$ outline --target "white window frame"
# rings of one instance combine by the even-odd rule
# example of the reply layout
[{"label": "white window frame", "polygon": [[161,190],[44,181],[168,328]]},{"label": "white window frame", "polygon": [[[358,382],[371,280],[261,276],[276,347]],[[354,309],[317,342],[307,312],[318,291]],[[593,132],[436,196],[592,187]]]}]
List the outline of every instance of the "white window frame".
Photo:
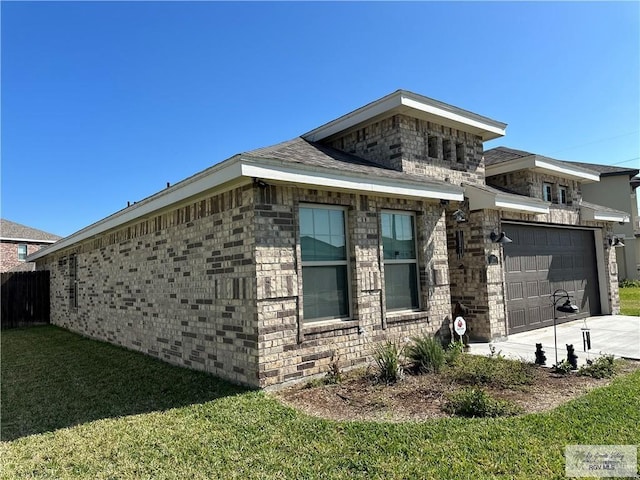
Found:
[{"label": "white window frame", "polygon": [[309,324],[328,321],[345,321],[351,319],[352,309],[351,274],[349,267],[350,261],[349,251],[350,252],[349,242],[348,219],[348,207],[337,205],[302,203],[298,204],[298,238],[301,239],[300,224],[300,209],[338,210],[343,213],[344,230],[345,240],[345,260],[315,261],[306,261],[302,260],[302,245],[300,245],[300,253],[301,277],[300,282],[304,290],[304,276],[302,273],[303,267],[334,266],[344,266],[346,271],[346,278],[347,286],[346,290],[347,298],[346,303],[347,311],[347,315],[336,317],[329,317],[307,318],[304,314],[304,303],[303,301],[302,316],[304,322]]},{"label": "white window frame", "polygon": [[[392,309],[386,308],[387,311],[393,313],[411,311],[419,311],[422,307],[422,298],[420,284],[419,255],[417,236],[417,221],[416,213],[411,211],[397,210],[381,210],[380,215],[380,244],[382,245],[383,251],[382,257],[383,269],[387,264],[391,265],[396,264],[415,264],[417,306],[398,308]],[[384,259],[384,249],[382,231],[382,214],[401,215],[409,216],[412,218],[413,232],[413,238],[415,253],[415,259]],[[385,306],[387,293],[385,287]]]},{"label": "white window frame", "polygon": [[553,184],[548,182],[544,182],[542,190],[543,198],[544,201],[553,202],[552,198]]},{"label": "white window frame", "polygon": [[[17,253],[18,261],[23,262],[25,262],[28,255],[28,245],[26,244],[18,244],[17,247]],[[24,254],[21,253],[21,248],[24,248]]]},{"label": "white window frame", "polygon": [[558,187],[558,204],[565,205],[567,205],[568,197],[568,187],[566,186],[562,186],[562,185]]}]

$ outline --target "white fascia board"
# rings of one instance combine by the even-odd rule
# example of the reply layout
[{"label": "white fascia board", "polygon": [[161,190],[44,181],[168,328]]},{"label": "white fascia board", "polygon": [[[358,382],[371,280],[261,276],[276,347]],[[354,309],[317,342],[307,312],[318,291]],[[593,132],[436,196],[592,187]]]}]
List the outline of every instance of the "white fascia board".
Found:
[{"label": "white fascia board", "polygon": [[515,211],[539,214],[545,214],[549,213],[549,206],[542,204],[537,201],[528,202],[526,198],[520,199],[516,199],[512,197],[505,197],[497,194],[495,201],[496,208]]},{"label": "white fascia board", "polygon": [[511,195],[496,193],[478,188],[471,185],[465,185],[465,194],[469,199],[469,206],[471,210],[490,209],[498,210],[497,209],[538,214],[549,213],[549,206],[545,202],[541,202],[535,199],[519,198],[515,195]]},{"label": "white fascia board", "polygon": [[406,197],[439,199],[457,201],[463,201],[462,189],[453,185],[449,187],[429,184],[424,186],[408,182],[395,181],[363,175],[359,176],[348,174],[302,169],[296,166],[279,165],[273,161],[237,156],[202,172],[89,226],[42,249],[28,256],[26,261],[34,261],[56,251],[66,248],[85,240],[138,219],[148,217],[154,213],[235,180],[256,178],[275,181],[384,194]]},{"label": "white fascia board", "polygon": [[535,167],[557,173],[561,176],[578,180],[585,182],[598,182],[601,176],[597,173],[590,173],[581,169],[571,167],[567,165],[560,165],[548,162],[537,158],[535,162]]},{"label": "white fascia board", "polygon": [[29,243],[48,244],[52,244],[59,240],[43,240],[23,238],[0,237],[0,241],[4,241],[18,243]]},{"label": "white fascia board", "polygon": [[416,183],[405,182],[349,173],[335,173],[327,171],[304,169],[287,165],[268,164],[263,160],[259,164],[248,161],[242,161],[242,175],[259,179],[345,190],[405,197],[439,199],[444,200],[463,201],[463,189],[454,185],[448,186],[442,186],[430,184],[421,185]]},{"label": "white fascia board", "polygon": [[598,182],[601,176],[597,173],[591,173],[581,169],[549,162],[541,159],[536,154],[484,167],[486,177],[522,170],[541,170],[550,174],[566,178],[578,180],[584,183],[589,182]]},{"label": "white fascia board", "polygon": [[475,130],[482,130],[482,137],[485,141],[504,136],[506,131],[506,124],[462,110],[438,101],[404,91],[397,91],[302,135],[304,139],[311,141],[319,141],[393,111],[412,110],[450,121],[458,125],[470,127]]},{"label": "white fascia board", "polygon": [[506,125],[488,124],[490,123],[468,116],[464,115],[453,110],[444,109],[435,105],[408,98],[403,98],[403,105],[413,109],[455,122],[457,124],[469,126],[475,129],[482,130],[490,135],[481,135],[484,141],[490,140],[504,136],[506,132]]},{"label": "white fascia board", "polygon": [[146,199],[132,205],[69,236],[28,256],[26,261],[34,261],[56,251],[63,249],[102,233],[140,218],[146,217],[157,211],[181,202],[189,198],[233,180],[241,177],[241,166],[238,159],[232,159],[193,176]]},{"label": "white fascia board", "polygon": [[597,221],[618,222],[628,223],[630,220],[630,215],[623,212],[618,213],[607,211],[601,211],[583,205],[580,206],[582,218],[585,220]]}]

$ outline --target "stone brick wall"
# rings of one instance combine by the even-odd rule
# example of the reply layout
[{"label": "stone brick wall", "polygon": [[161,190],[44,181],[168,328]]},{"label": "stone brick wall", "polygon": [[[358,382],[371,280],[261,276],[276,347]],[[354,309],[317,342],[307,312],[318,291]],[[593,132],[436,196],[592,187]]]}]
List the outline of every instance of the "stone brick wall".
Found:
[{"label": "stone brick wall", "polygon": [[[258,382],[258,360],[255,297],[254,229],[253,186],[246,186],[214,196],[204,197],[185,205],[105,234],[67,250],[57,252],[38,261],[38,268],[51,271],[51,322],[82,334],[149,354],[171,363],[208,371],[238,383],[256,386]],[[77,292],[77,307],[73,300]],[[74,276],[74,261],[77,268]]]},{"label": "stone brick wall", "polygon": [[[423,332],[433,334],[441,330],[448,336],[450,316],[450,297],[447,264],[445,223],[442,208],[437,202],[421,202],[280,186],[271,186],[263,189],[256,204],[256,254],[258,333],[260,356],[260,386],[265,387],[326,373],[332,360],[337,361],[341,368],[349,368],[370,360],[372,344],[388,338],[401,340]],[[340,205],[347,208],[347,221],[352,312],[349,319],[324,322],[305,322],[303,317],[302,274],[298,218],[298,206],[303,203],[327,205]],[[379,221],[379,214],[382,209],[392,209],[416,213],[420,284],[422,307],[418,312],[392,313],[386,311],[383,289],[384,277]]]},{"label": "stone brick wall", "polygon": [[516,193],[530,197],[543,200],[543,184],[548,183],[552,185],[552,203],[558,203],[558,186],[567,187],[567,205],[578,204],[582,197],[580,182],[551,175],[544,173],[540,173],[528,170],[514,172],[488,177],[486,181],[488,185],[504,188]]},{"label": "stone brick wall", "polygon": [[397,115],[375,122],[332,139],[327,142],[332,147],[364,158],[393,169],[416,175],[420,175],[443,181],[448,181],[456,185],[463,183],[484,184],[483,146],[480,137],[472,134],[404,115]]},{"label": "stone brick wall", "polygon": [[[32,270],[35,268],[35,264],[18,260],[18,245],[22,245],[26,242],[12,242],[2,241],[0,244],[0,272],[6,272],[17,268],[21,270]],[[27,244],[27,254],[29,255],[41,249],[44,245],[29,243]]]},{"label": "stone brick wall", "polygon": [[[467,223],[456,223],[452,216],[455,206],[448,207],[447,218],[447,234],[449,266],[451,281],[451,297],[454,310],[457,303],[462,303],[468,309],[464,314],[471,339],[489,340],[506,336],[506,292],[504,286],[504,258],[500,246],[489,240],[490,233],[504,231],[508,234],[508,227],[502,228],[502,221],[511,220],[543,225],[550,224],[594,228],[601,231],[604,269],[603,276],[605,280],[600,288],[608,299],[608,304],[602,306],[604,310],[615,314],[619,313],[620,307],[616,268],[615,249],[610,247],[607,239],[611,232],[611,224],[604,222],[582,221],[578,205],[551,205],[549,214],[530,214],[495,210],[469,211],[466,203],[460,207],[466,212]],[[464,256],[460,257],[457,251],[457,231],[461,232],[464,240]],[[490,255],[495,255],[499,263],[490,266],[488,259]]]}]

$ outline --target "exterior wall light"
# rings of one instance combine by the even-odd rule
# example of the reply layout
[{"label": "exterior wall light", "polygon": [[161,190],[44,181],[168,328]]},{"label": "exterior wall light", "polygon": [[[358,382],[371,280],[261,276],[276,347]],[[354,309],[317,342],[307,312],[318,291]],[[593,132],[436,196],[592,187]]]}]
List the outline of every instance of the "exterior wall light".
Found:
[{"label": "exterior wall light", "polygon": [[453,219],[458,223],[462,223],[467,222],[466,216],[462,210],[458,209],[452,215]]},{"label": "exterior wall light", "polygon": [[500,232],[502,233],[498,234],[495,232],[491,232],[490,237],[491,241],[495,243],[504,244],[512,243],[512,240],[504,233],[506,232]]},{"label": "exterior wall light", "polygon": [[617,236],[614,235],[609,238],[609,245],[612,247],[623,247],[625,246],[621,239]]}]

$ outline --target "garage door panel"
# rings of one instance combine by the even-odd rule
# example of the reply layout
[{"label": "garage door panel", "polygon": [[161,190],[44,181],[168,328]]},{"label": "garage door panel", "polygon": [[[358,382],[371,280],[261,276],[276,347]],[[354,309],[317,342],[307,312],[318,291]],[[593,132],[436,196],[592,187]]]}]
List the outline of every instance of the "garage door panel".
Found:
[{"label": "garage door panel", "polygon": [[510,329],[516,329],[521,328],[526,326],[526,317],[524,309],[516,309],[511,312],[509,319],[509,323]]},{"label": "garage door panel", "polygon": [[507,288],[508,294],[508,300],[514,300],[523,299],[523,287],[521,282],[513,282],[508,284]]},{"label": "garage door panel", "polygon": [[527,290],[526,288],[527,298],[537,297],[536,298],[540,296],[538,285],[538,281],[527,281],[526,284]]},{"label": "garage door panel", "polygon": [[507,272],[520,272],[521,270],[521,265],[520,258],[518,257],[512,257],[505,260],[505,261]]},{"label": "garage door panel", "polygon": [[558,313],[558,323],[600,313],[599,292],[593,232],[589,230],[571,229],[527,225],[505,224],[502,229],[508,232],[514,243],[504,245],[507,291],[507,308],[509,320],[510,333],[515,333],[553,324],[554,310],[550,298],[553,291],[560,289],[566,289],[580,309],[579,314],[571,315]]}]

